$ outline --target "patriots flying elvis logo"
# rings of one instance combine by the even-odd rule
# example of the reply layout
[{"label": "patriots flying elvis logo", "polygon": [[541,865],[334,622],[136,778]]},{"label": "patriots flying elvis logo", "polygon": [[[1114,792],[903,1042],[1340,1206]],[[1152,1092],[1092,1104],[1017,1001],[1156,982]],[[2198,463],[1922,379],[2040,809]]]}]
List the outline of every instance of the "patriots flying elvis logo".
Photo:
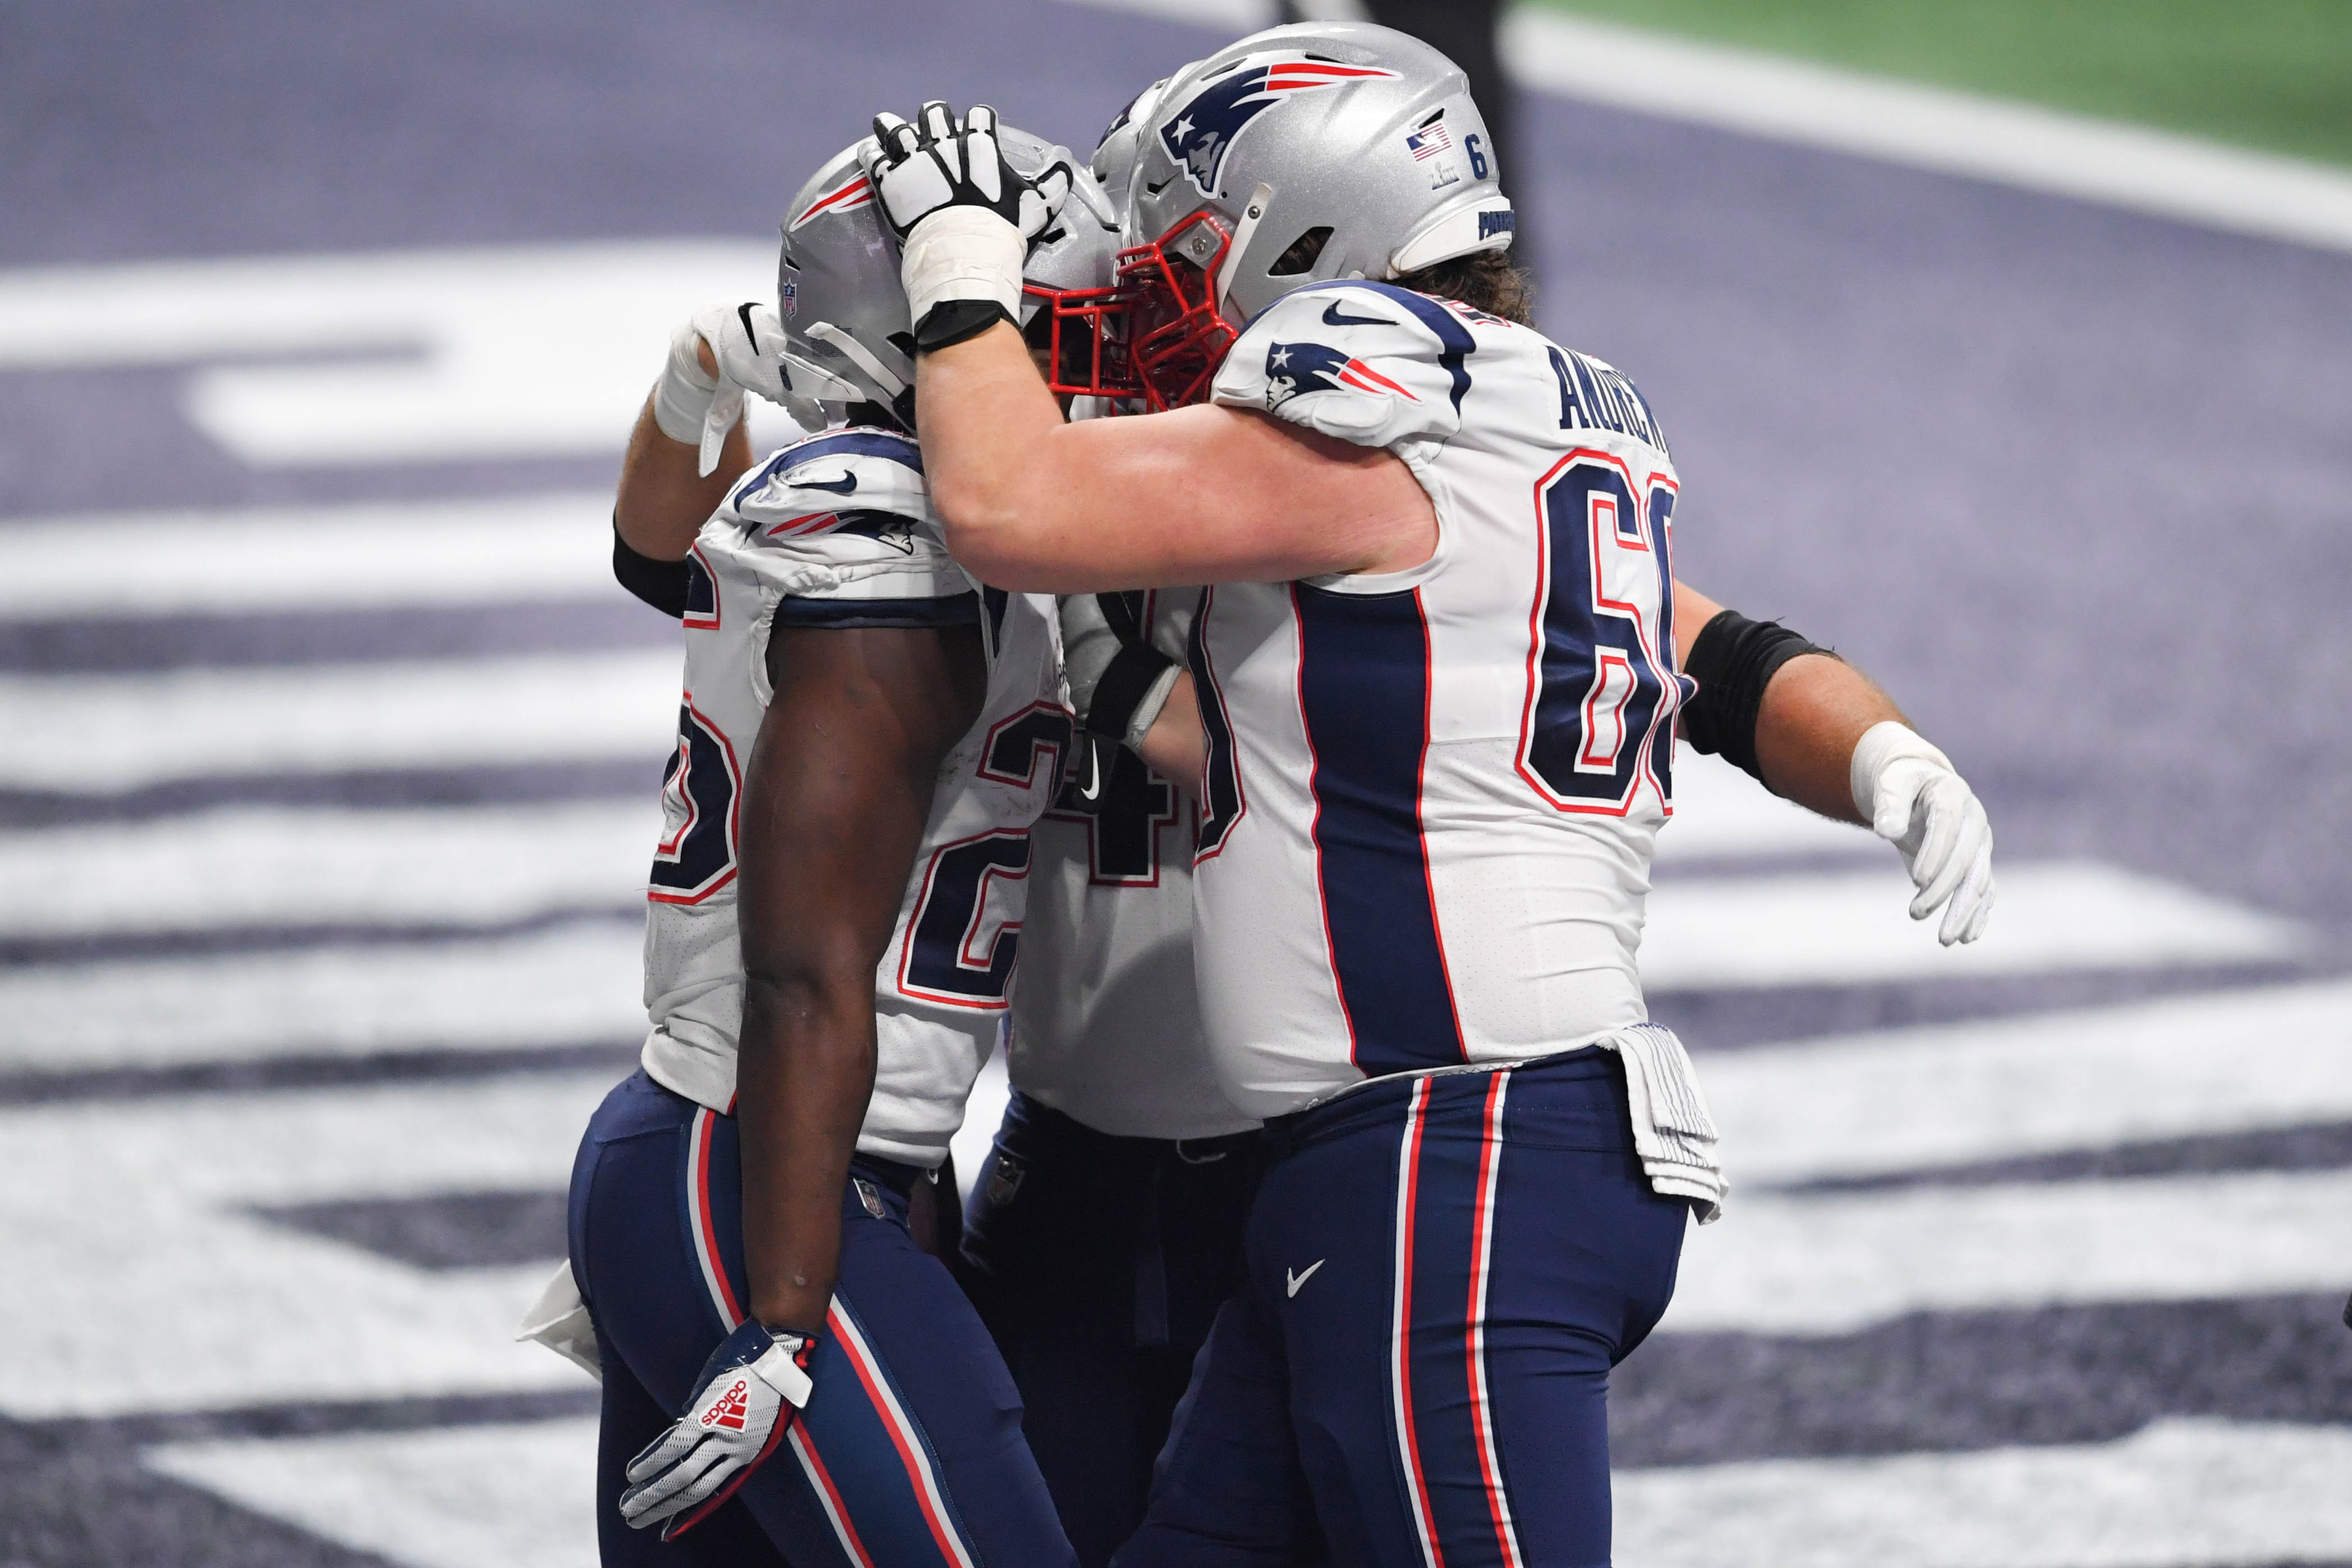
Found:
[{"label": "patriots flying elvis logo", "polygon": [[1413,402],[1420,401],[1409,390],[1339,350],[1314,342],[1276,343],[1267,353],[1265,372],[1268,379],[1267,405],[1270,411],[1297,396],[1320,391],[1346,389],[1376,393],[1391,393]]},{"label": "patriots flying elvis logo", "polygon": [[1396,79],[1399,73],[1381,68],[1355,67],[1295,57],[1242,68],[1202,87],[1175,115],[1161,124],[1158,135],[1170,156],[1183,164],[1190,178],[1203,195],[1215,195],[1222,165],[1233,141],[1245,125],[1286,93],[1338,86],[1361,79]]},{"label": "patriots flying elvis logo", "polygon": [[819,218],[831,214],[845,212],[870,205],[875,198],[867,177],[861,172],[853,176],[833,190],[816,197],[800,217],[793,222],[788,232],[796,230]]}]

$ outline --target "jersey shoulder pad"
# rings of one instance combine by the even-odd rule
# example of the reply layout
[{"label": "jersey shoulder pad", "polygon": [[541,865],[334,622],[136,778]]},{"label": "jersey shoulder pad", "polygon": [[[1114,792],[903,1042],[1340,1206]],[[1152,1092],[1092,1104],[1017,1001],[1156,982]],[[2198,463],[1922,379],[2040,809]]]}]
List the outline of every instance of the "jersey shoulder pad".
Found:
[{"label": "jersey shoulder pad", "polygon": [[1255,319],[1233,346],[1213,385],[1213,401],[1224,405],[1261,409],[1331,436],[1370,447],[1412,440],[1444,440],[1460,428],[1462,398],[1471,383],[1466,361],[1477,346],[1469,325],[1447,307],[1425,296],[1384,283],[1349,281],[1309,286],[1286,296]]},{"label": "jersey shoulder pad", "polygon": [[786,524],[793,535],[822,530],[827,514],[886,512],[922,524],[931,520],[919,447],[913,439],[895,432],[851,427],[819,433],[780,449],[737,481],[724,505],[743,521],[771,530]]},{"label": "jersey shoulder pad", "polygon": [[737,482],[703,536],[714,570],[743,571],[788,596],[862,599],[921,599],[969,593],[973,586],[949,557],[928,503],[917,443],[894,432],[853,427],[820,433],[779,450]]}]

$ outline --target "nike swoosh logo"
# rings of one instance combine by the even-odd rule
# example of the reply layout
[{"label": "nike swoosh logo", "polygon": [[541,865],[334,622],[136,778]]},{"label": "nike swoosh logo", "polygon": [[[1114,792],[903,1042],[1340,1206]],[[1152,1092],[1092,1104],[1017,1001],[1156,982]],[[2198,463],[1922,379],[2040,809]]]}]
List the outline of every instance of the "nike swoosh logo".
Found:
[{"label": "nike swoosh logo", "polygon": [[1334,326],[1371,325],[1382,325],[1394,324],[1387,318],[1349,316],[1341,313],[1339,302],[1335,300],[1328,306],[1321,319],[1325,324]]},{"label": "nike swoosh logo", "polygon": [[853,494],[858,486],[855,474],[845,474],[840,479],[833,481],[798,480],[792,481],[795,487],[818,489],[842,495]]},{"label": "nike swoosh logo", "polygon": [[1295,1298],[1300,1289],[1323,1265],[1326,1260],[1318,1260],[1302,1273],[1293,1273],[1286,1267],[1287,1296]]},{"label": "nike swoosh logo", "polygon": [[1086,748],[1088,769],[1087,783],[1076,791],[1080,799],[1091,802],[1099,797],[1103,785],[1103,776],[1096,748],[1090,743]]}]

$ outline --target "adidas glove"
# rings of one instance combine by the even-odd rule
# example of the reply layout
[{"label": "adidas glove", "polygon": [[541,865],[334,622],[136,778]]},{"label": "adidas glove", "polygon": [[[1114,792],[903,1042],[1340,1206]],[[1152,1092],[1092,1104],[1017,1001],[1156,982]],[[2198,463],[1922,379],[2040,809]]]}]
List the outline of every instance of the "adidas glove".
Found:
[{"label": "adidas glove", "polygon": [[813,1386],[807,1369],[818,1340],[789,1333],[773,1335],[755,1320],[748,1320],[712,1353],[698,1378],[698,1391],[675,1426],[637,1455],[625,1471],[630,1484],[617,1504],[625,1522],[637,1530],[668,1519],[661,1538],[667,1542],[692,1528],[722,1505],[773,1452],[809,1398]]},{"label": "adidas glove", "polygon": [[932,350],[976,335],[999,319],[1017,322],[1027,245],[1045,230],[1074,186],[1074,171],[1066,156],[1055,159],[1034,182],[1016,172],[1003,158],[994,110],[978,105],[959,120],[940,100],[926,103],[913,124],[886,112],[874,118],[874,139],[861,157],[885,217],[901,244],[901,271],[919,350]]},{"label": "adidas glove", "polygon": [[[803,426],[822,426],[823,415],[809,398],[797,394],[785,364],[785,332],[773,308],[747,301],[738,306],[713,306],[699,312],[674,333],[669,359],[653,392],[656,424],[670,439],[699,447],[698,473],[706,476],[714,472],[726,435],[741,418],[745,392],[754,393],[787,408]],[[697,344],[708,343],[719,368],[716,377],[701,369]]]},{"label": "adidas glove", "polygon": [[1850,784],[1856,810],[1878,835],[1895,843],[1918,891],[1909,906],[1912,918],[1924,921],[1940,906],[1946,910],[1937,936],[1944,946],[1975,941],[1986,926],[1994,900],[1990,829],[1985,808],[1943,753],[1904,724],[1885,720],[1868,728],[1857,745],[1850,764]]}]

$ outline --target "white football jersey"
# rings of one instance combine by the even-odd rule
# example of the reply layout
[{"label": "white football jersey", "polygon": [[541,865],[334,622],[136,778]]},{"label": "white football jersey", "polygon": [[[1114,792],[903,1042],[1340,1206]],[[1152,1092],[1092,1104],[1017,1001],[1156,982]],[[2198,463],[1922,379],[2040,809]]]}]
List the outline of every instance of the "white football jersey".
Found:
[{"label": "white football jersey", "polygon": [[[1174,1139],[1214,1137],[1244,1131],[1256,1124],[1227,1103],[1207,1053],[1195,992],[1192,946],[1193,810],[1186,796],[1120,747],[1095,814],[1051,813],[1037,824],[1023,954],[1024,976],[1013,1000],[1008,1042],[1009,1077],[1013,1086],[1097,1131],[1121,1136]],[[1181,658],[1199,591],[1171,589],[1145,595],[1145,618],[1156,645]]]},{"label": "white football jersey", "polygon": [[1370,1077],[1533,1057],[1577,1047],[1646,1017],[1635,966],[1654,835],[1670,812],[1674,722],[1687,689],[1674,663],[1670,530],[1678,482],[1648,408],[1625,377],[1529,329],[1385,284],[1341,281],[1297,290],[1252,321],[1217,374],[1213,398],[1399,455],[1431,496],[1440,529],[1433,558],[1403,572],[1213,588],[1197,625],[1191,656],[1210,741],[1196,866],[1196,961],[1208,1039],[1222,1082],[1239,1109],[1262,1117],[1290,1112]]},{"label": "white football jersey", "polygon": [[702,530],[689,559],[686,674],[677,745],[663,787],[664,831],[651,866],[645,994],[652,1022],[642,1062],[658,1082],[716,1111],[732,1105],[743,972],[737,927],[737,823],[744,768],[771,696],[765,659],[771,627],[981,623],[991,665],[981,717],[943,761],[918,860],[876,979],[877,1071],[859,1149],[928,1168],[940,1165],[1007,1005],[1026,892],[1031,825],[1052,800],[1071,748],[1073,721],[1065,701],[1053,600],[979,588],[947,555],[929,509],[916,442],[892,432],[851,428],[822,433],[780,450],[740,480]]}]

